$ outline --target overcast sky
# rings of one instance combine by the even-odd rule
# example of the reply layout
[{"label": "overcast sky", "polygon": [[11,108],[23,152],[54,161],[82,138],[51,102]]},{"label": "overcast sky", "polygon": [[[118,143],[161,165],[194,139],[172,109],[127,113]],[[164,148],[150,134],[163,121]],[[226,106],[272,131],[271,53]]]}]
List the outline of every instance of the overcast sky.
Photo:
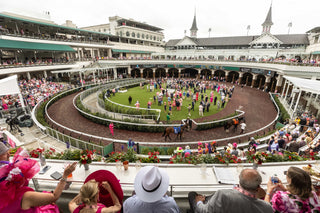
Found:
[{"label": "overcast sky", "polygon": [[[63,24],[66,20],[70,20],[79,27],[108,23],[108,17],[117,15],[126,18],[133,18],[134,20],[144,22],[164,29],[165,40],[182,38],[186,29],[189,36],[192,23],[195,9],[197,18],[198,37],[209,37],[208,28],[212,29],[210,37],[229,36],[245,36],[247,33],[247,26],[250,25],[249,35],[260,35],[262,30],[261,24],[264,22],[272,0],[157,0],[64,0],[0,0],[1,4],[0,11],[6,11],[19,13],[25,15],[38,15],[50,10],[51,20],[58,24]],[[292,27],[289,34],[300,33],[304,33],[312,28],[320,25],[320,0],[273,0],[272,20],[274,24],[271,29],[272,34],[288,34],[288,23],[292,21]]]}]

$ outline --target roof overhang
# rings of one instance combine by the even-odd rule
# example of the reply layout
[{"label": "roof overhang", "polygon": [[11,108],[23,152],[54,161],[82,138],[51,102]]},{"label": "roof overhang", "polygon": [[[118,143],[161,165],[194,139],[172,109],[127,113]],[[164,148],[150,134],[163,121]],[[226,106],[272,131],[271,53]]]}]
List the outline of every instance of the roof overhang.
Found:
[{"label": "roof overhang", "polygon": [[0,48],[3,49],[23,50],[31,50],[44,51],[48,51],[75,52],[75,50],[69,46],[68,45],[54,44],[45,43],[29,42],[12,40],[0,39]]},{"label": "roof overhang", "polygon": [[300,78],[288,76],[284,76],[284,78],[291,82],[293,85],[303,91],[308,92],[314,93],[316,94],[320,94],[320,81],[316,80],[313,80]]}]

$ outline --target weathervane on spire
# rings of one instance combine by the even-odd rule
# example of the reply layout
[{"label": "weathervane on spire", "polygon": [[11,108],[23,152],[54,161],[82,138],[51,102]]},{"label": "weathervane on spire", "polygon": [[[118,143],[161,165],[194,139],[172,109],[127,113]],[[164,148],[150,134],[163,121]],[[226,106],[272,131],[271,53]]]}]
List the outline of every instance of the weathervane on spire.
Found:
[{"label": "weathervane on spire", "polygon": [[288,34],[290,34],[290,30],[292,26],[292,22],[289,22],[288,25]]}]

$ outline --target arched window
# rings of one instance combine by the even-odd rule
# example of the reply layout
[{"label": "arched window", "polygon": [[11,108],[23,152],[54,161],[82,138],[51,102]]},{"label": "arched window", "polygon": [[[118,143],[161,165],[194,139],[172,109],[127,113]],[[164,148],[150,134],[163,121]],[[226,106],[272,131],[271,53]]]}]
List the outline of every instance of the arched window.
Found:
[{"label": "arched window", "polygon": [[143,35],[142,33],[142,39],[146,38],[145,37],[144,33]]},{"label": "arched window", "polygon": [[127,38],[128,37],[130,36],[130,32],[128,30],[126,33]]},{"label": "arched window", "polygon": [[153,40],[156,40],[156,36],[152,37],[155,39]]},{"label": "arched window", "polygon": [[137,38],[140,38],[140,33],[137,33]]},{"label": "arched window", "polygon": [[131,35],[133,37],[135,37],[135,33],[133,31]]},{"label": "arched window", "polygon": [[147,39],[149,39],[149,35],[147,33],[146,38]]}]

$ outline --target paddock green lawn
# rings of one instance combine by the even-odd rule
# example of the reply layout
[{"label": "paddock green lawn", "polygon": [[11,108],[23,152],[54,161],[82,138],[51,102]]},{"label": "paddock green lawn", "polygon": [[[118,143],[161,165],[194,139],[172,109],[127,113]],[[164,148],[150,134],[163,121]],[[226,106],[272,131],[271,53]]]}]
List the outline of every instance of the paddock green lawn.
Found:
[{"label": "paddock green lawn", "polygon": [[[161,109],[161,114],[160,121],[166,121],[166,116],[168,112],[168,102],[166,96],[162,101],[167,103],[167,112],[164,111],[164,105],[158,106],[158,102],[154,103],[153,98],[160,89],[155,90],[152,92],[146,90],[146,84],[143,89],[140,86],[128,89],[128,91],[124,93],[116,93],[115,96],[110,95],[110,100],[117,103],[134,107],[137,100],[138,100],[140,104],[140,108],[147,108],[147,103],[150,98],[152,102],[151,109]],[[176,107],[172,107],[171,121],[186,119],[188,116],[188,111],[187,107],[192,103],[192,98],[190,97],[184,99],[182,103],[181,111],[176,111]],[[191,114],[190,118],[192,119],[199,118],[199,107],[200,101],[198,101],[195,104],[194,111],[191,110]],[[204,117],[214,114],[221,110],[217,110],[217,104],[215,107],[212,102],[209,109],[208,113],[205,108]],[[209,98],[208,100],[210,101],[210,94],[211,90],[207,90],[206,93]],[[220,94],[214,91],[214,97],[218,95],[218,100],[220,100]],[[130,106],[129,104],[128,97],[130,96],[132,97],[132,102]],[[201,95],[199,92],[199,100],[201,99]],[[225,103],[226,108],[227,103]],[[205,93],[204,96],[205,98]]]}]

